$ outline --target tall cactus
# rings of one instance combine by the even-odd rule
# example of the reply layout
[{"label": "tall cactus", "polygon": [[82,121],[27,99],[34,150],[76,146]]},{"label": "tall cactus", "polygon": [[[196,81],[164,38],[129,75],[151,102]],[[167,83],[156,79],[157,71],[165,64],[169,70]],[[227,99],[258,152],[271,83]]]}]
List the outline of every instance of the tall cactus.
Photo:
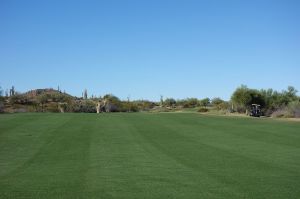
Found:
[{"label": "tall cactus", "polygon": [[15,89],[13,85],[12,88],[10,90],[10,96],[14,96],[15,94]]},{"label": "tall cactus", "polygon": [[84,99],[87,99],[88,95],[87,93],[87,89],[85,89],[84,92]]}]

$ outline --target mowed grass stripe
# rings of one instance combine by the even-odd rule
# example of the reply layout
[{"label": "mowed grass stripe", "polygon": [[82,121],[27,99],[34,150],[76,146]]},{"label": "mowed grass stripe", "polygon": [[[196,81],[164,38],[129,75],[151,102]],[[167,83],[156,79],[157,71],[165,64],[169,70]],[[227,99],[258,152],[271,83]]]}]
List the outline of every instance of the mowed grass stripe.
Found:
[{"label": "mowed grass stripe", "polygon": [[[43,115],[43,117],[36,115],[29,114],[27,115],[20,114],[18,115],[1,115],[0,118],[1,125],[0,142],[0,154],[1,166],[0,175],[3,179],[4,175],[9,175],[9,173],[20,167],[22,168],[26,163],[32,157],[37,153],[42,146],[48,139],[52,132],[54,132],[70,118],[64,117],[59,118],[54,115]],[[11,118],[7,121],[4,116]],[[6,158],[3,161],[2,158]]]},{"label": "mowed grass stripe", "polygon": [[[92,143],[93,148],[90,160],[93,160],[92,167],[90,171],[89,180],[90,183],[88,187],[90,187],[91,193],[97,193],[106,197],[129,197],[138,198],[148,195],[155,195],[155,192],[151,192],[150,186],[156,183],[147,183],[146,178],[152,176],[154,179],[156,175],[153,171],[153,167],[158,167],[153,164],[157,163],[149,153],[145,151],[142,145],[146,144],[136,136],[137,130],[131,123],[126,123],[124,115],[115,115],[111,118],[109,116],[103,120],[101,118],[101,128],[99,124],[99,128],[102,135]],[[146,186],[150,189],[145,189]]]},{"label": "mowed grass stripe", "polygon": [[[300,143],[300,123],[258,119],[203,116],[196,114],[125,114],[35,114],[1,115],[0,121],[6,120],[10,122],[0,123],[1,135],[0,147],[5,148],[0,154],[0,170],[6,170],[0,180],[0,197],[5,198],[157,198],[299,198],[300,176]],[[14,165],[13,169],[7,170],[9,165]],[[30,132],[31,136],[23,137]],[[14,126],[14,120],[18,125]]]},{"label": "mowed grass stripe", "polygon": [[[142,125],[149,125],[152,123],[146,123],[139,117],[138,121],[127,122],[128,116],[122,115],[113,118],[114,124],[108,121],[102,123],[104,129],[110,129],[109,131],[105,131],[102,139],[104,143],[100,144],[101,140],[94,142],[99,145],[94,145],[98,150],[93,159],[97,160],[93,167],[90,179],[94,180],[96,175],[100,180],[96,187],[94,182],[88,187],[93,187],[93,193],[97,193],[101,190],[101,194],[107,197],[120,198],[145,198],[169,197],[174,198],[185,195],[190,197],[209,196],[211,192],[199,190],[195,192],[201,182],[202,186],[210,186],[208,181],[194,179],[194,174],[193,170],[178,162],[164,153],[142,136],[140,134],[141,129],[136,128],[135,124],[142,121]],[[104,150],[101,154],[106,157],[102,158],[98,155],[100,150]],[[107,137],[115,141],[107,142]],[[199,182],[190,182],[197,180]]]},{"label": "mowed grass stripe", "polygon": [[[208,198],[223,197],[240,197],[246,195],[246,193],[242,193],[238,190],[228,184],[216,179],[211,173],[197,167],[195,167],[195,163],[199,161],[200,157],[193,156],[193,154],[201,155],[197,152],[203,150],[203,146],[194,139],[189,139],[183,134],[190,134],[194,132],[190,131],[183,131],[182,134],[177,132],[182,128],[182,123],[177,121],[176,120],[176,114],[175,117],[168,117],[168,119],[162,118],[155,116],[155,118],[146,118],[147,121],[140,122],[135,122],[136,125],[140,125],[139,130],[140,135],[154,148],[161,154],[164,154],[164,158],[171,166],[165,170],[177,170],[173,175],[164,176],[167,178],[171,178],[169,185],[176,188],[175,189],[171,198],[178,197],[196,198],[203,197]],[[145,124],[147,122],[149,127],[146,131],[142,128]],[[173,128],[174,124],[178,128]],[[181,153],[184,151],[189,153]]]},{"label": "mowed grass stripe", "polygon": [[[48,197],[50,198],[68,195],[77,197],[82,191],[81,186],[84,181],[84,172],[86,164],[85,160],[88,158],[90,140],[89,136],[88,121],[76,120],[75,115],[66,114],[65,116],[45,115],[44,122],[40,122],[38,118],[35,125],[48,126],[45,128],[35,129],[31,129],[28,132],[38,136],[42,134],[41,139],[34,139],[31,143],[27,143],[27,147],[36,151],[29,156],[28,155],[26,162],[22,164],[8,177],[5,176],[6,181],[2,186],[4,191],[12,189],[15,194],[13,197],[31,197],[34,192],[34,196],[39,198]],[[35,148],[30,145],[37,145],[37,152]],[[24,142],[20,138],[19,142]],[[27,154],[22,154],[26,157]],[[38,116],[43,117],[43,115]]]},{"label": "mowed grass stripe", "polygon": [[[147,135],[149,139],[153,139],[156,145],[162,149],[167,153],[178,159],[185,164],[194,168],[208,173],[212,170],[218,171],[220,180],[225,177],[226,180],[232,179],[236,181],[236,185],[240,188],[243,182],[246,188],[251,187],[251,181],[252,173],[257,173],[252,180],[256,187],[258,182],[263,185],[270,185],[273,187],[272,183],[278,182],[276,174],[273,178],[262,180],[259,175],[263,176],[269,173],[274,174],[285,172],[288,178],[279,180],[282,182],[286,180],[287,184],[280,185],[286,187],[289,193],[289,183],[292,181],[299,185],[299,152],[299,148],[295,151],[294,149],[288,150],[287,148],[288,153],[280,154],[280,151],[268,151],[264,152],[265,142],[259,142],[254,145],[247,139],[243,141],[233,136],[222,128],[212,131],[210,130],[215,128],[212,122],[216,122],[224,120],[228,120],[228,118],[211,118],[210,124],[209,128],[202,128],[199,130],[184,131],[183,129],[177,129],[181,126],[180,123],[188,123],[192,130],[193,118],[186,118],[185,115],[169,115],[168,120],[176,121],[173,123],[158,119],[158,121],[164,121],[163,125],[172,129],[172,131],[164,130],[166,131],[159,131],[160,128],[154,130],[151,132],[160,132],[154,135],[150,133],[145,133],[142,135]],[[277,163],[282,163],[281,157],[289,158],[290,164],[297,165],[298,169],[294,169],[290,172],[291,168],[279,166]],[[253,122],[253,132],[256,128],[256,120],[246,120],[238,127],[242,130],[244,125],[249,125]],[[269,159],[268,156],[272,157],[274,161],[270,163],[264,161],[264,158]],[[165,137],[165,142],[161,139],[164,132],[166,132]],[[255,147],[260,147],[263,151],[257,151]],[[171,143],[177,146],[175,148],[169,145]],[[265,194],[269,196],[269,189]],[[199,118],[205,121],[208,118]],[[234,145],[241,142],[240,146]],[[197,124],[198,118],[193,124]],[[201,135],[197,140],[197,134]],[[277,149],[272,143],[273,149]],[[280,129],[284,130],[283,125]],[[226,182],[227,185],[232,183]],[[246,193],[247,189],[242,192]],[[148,125],[152,127],[156,125]],[[193,153],[185,153],[188,151]],[[197,157],[201,161],[197,161]],[[207,135],[204,131],[207,130]],[[273,193],[276,193],[275,188]]]}]

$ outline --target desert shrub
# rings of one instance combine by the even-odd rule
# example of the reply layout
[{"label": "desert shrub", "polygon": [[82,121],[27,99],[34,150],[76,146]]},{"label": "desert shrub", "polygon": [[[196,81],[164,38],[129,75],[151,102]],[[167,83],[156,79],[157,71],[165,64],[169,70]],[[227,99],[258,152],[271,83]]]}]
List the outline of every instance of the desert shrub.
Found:
[{"label": "desert shrub", "polygon": [[138,105],[132,102],[122,102],[122,106],[118,109],[122,112],[138,112],[139,110],[139,109]]},{"label": "desert shrub", "polygon": [[49,100],[50,100],[54,102],[70,102],[72,101],[72,97],[66,94],[62,93],[50,93],[52,94],[47,94],[48,101]]},{"label": "desert shrub", "polygon": [[210,99],[209,98],[206,98],[199,100],[199,105],[202,106],[206,107],[210,105]]},{"label": "desert shrub", "polygon": [[283,106],[280,108],[274,111],[271,115],[273,117],[277,117],[290,118],[294,117],[299,118],[300,116],[300,102],[298,101],[291,101],[287,106]]},{"label": "desert shrub", "polygon": [[299,118],[300,116],[300,101],[292,101],[294,102],[290,102],[287,107],[289,114],[293,116],[294,117]]},{"label": "desert shrub", "polygon": [[139,107],[135,104],[134,103],[130,104],[130,111],[133,112],[138,112],[139,111]]},{"label": "desert shrub", "polygon": [[72,108],[74,112],[81,112],[90,113],[94,113],[96,112],[96,108],[94,103],[91,101],[86,100],[84,101],[79,101],[73,104]]},{"label": "desert shrub", "polygon": [[177,103],[176,104],[183,107],[184,108],[194,108],[199,105],[199,102],[197,98],[186,98],[188,99],[177,100]]},{"label": "desert shrub", "polygon": [[235,105],[235,111],[239,113],[245,113],[247,108],[245,106],[239,105]]},{"label": "desert shrub", "polygon": [[20,104],[22,100],[22,96],[17,94],[18,95],[11,96],[9,99],[9,103],[12,105],[16,104]]},{"label": "desert shrub", "polygon": [[230,108],[230,104],[229,103],[224,101],[225,102],[220,103],[217,107],[218,110],[229,110]]},{"label": "desert shrub", "polygon": [[164,100],[163,104],[166,106],[170,107],[174,107],[176,104],[176,100],[172,98],[166,98],[168,99]]},{"label": "desert shrub", "polygon": [[217,98],[213,98],[211,101],[211,105],[216,107],[217,106],[225,101],[218,97]]},{"label": "desert shrub", "polygon": [[120,112],[122,109],[122,104],[121,103],[115,104],[109,102],[109,103],[105,105],[105,110],[109,112]]},{"label": "desert shrub", "polygon": [[155,103],[150,101],[144,100],[137,100],[132,102],[136,107],[137,105],[138,111],[148,111],[154,108],[156,105]]},{"label": "desert shrub", "polygon": [[263,112],[265,116],[269,117],[273,115],[272,114],[277,110],[273,108],[265,108],[261,110],[263,111],[261,112]]},{"label": "desert shrub", "polygon": [[56,103],[50,103],[48,104],[47,104],[46,108],[46,112],[56,112],[54,113],[60,112],[59,107],[58,109],[58,104]]},{"label": "desert shrub", "polygon": [[283,109],[279,109],[275,111],[271,114],[271,117],[278,118],[286,118],[293,117],[287,109],[288,108],[281,108]]},{"label": "desert shrub", "polygon": [[4,104],[1,100],[0,103],[0,113],[4,113]]},{"label": "desert shrub", "polygon": [[210,110],[206,109],[208,108],[202,107],[198,109],[198,112],[208,112]]},{"label": "desert shrub", "polygon": [[230,104],[229,103],[225,101],[220,98],[213,98],[211,101],[211,105],[218,110],[228,110],[230,108]]},{"label": "desert shrub", "polygon": [[103,96],[103,99],[107,100],[108,103],[107,104],[105,108],[105,110],[108,110],[110,112],[117,112],[122,111],[122,109],[123,105],[121,100],[117,97],[111,94],[107,94]]},{"label": "desert shrub", "polygon": [[28,105],[27,107],[27,111],[30,112],[38,112],[42,110],[40,110],[38,105]]}]

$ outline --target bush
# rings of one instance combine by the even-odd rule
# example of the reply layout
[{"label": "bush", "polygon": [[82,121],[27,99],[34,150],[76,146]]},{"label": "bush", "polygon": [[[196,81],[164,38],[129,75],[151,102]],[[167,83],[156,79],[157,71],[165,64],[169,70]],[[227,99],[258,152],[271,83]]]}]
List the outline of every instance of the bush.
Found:
[{"label": "bush", "polygon": [[271,117],[278,118],[287,118],[292,117],[292,116],[289,111],[285,108],[281,108],[283,109],[279,109],[275,111],[271,114]]},{"label": "bush", "polygon": [[122,102],[122,104],[121,108],[118,109],[122,112],[137,112],[139,111],[139,107],[137,106],[138,105],[132,102]]},{"label": "bush", "polygon": [[152,102],[145,100],[139,100],[131,102],[132,103],[136,106],[137,106],[138,111],[148,111],[152,109],[154,109],[152,108],[156,106],[157,105],[153,102]]},{"label": "bush", "polygon": [[167,98],[164,102],[163,104],[166,106],[170,107],[174,107],[176,104],[176,100],[172,98]]},{"label": "bush", "polygon": [[199,102],[199,105],[201,106],[208,107],[206,106],[210,105],[210,99],[208,98],[203,98],[205,99],[201,99]]},{"label": "bush", "polygon": [[294,101],[289,103],[287,108],[290,115],[292,115],[294,117],[299,118],[300,116],[300,101]]},{"label": "bush", "polygon": [[3,113],[4,111],[4,103],[0,101],[0,113]]},{"label": "bush", "polygon": [[55,113],[60,112],[59,107],[58,109],[58,104],[56,103],[49,103],[48,105],[47,103],[46,110],[48,112],[54,112]]},{"label": "bush", "polygon": [[211,101],[211,105],[216,107],[222,103],[224,103],[224,100],[220,99],[222,98],[216,97],[218,98],[213,98]]},{"label": "bush", "polygon": [[202,107],[198,109],[198,112],[206,112],[210,111],[206,108]]},{"label": "bush", "polygon": [[69,112],[79,112],[92,113],[96,113],[96,108],[95,104],[91,101],[87,101],[83,100],[85,101],[77,101],[74,103],[66,106],[66,110],[64,111]]},{"label": "bush", "polygon": [[230,108],[230,104],[227,102],[219,98],[213,98],[211,101],[211,105],[214,107],[218,110],[228,110]]},{"label": "bush", "polygon": [[177,101],[177,105],[182,106],[184,108],[194,108],[199,105],[199,102],[197,98],[186,98],[188,99],[179,100]]}]

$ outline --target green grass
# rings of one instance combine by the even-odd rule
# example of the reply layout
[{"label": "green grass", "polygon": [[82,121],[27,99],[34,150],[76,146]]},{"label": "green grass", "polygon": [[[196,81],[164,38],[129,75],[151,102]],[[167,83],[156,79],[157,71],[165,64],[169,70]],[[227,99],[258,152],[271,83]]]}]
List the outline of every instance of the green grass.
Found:
[{"label": "green grass", "polygon": [[135,199],[156,198],[160,199],[175,198],[232,198],[282,198],[287,199],[300,198],[300,123],[294,122],[277,121],[269,119],[205,116],[193,113],[168,113],[164,114],[122,113],[116,114],[16,114],[0,115],[0,198],[122,198]]}]

